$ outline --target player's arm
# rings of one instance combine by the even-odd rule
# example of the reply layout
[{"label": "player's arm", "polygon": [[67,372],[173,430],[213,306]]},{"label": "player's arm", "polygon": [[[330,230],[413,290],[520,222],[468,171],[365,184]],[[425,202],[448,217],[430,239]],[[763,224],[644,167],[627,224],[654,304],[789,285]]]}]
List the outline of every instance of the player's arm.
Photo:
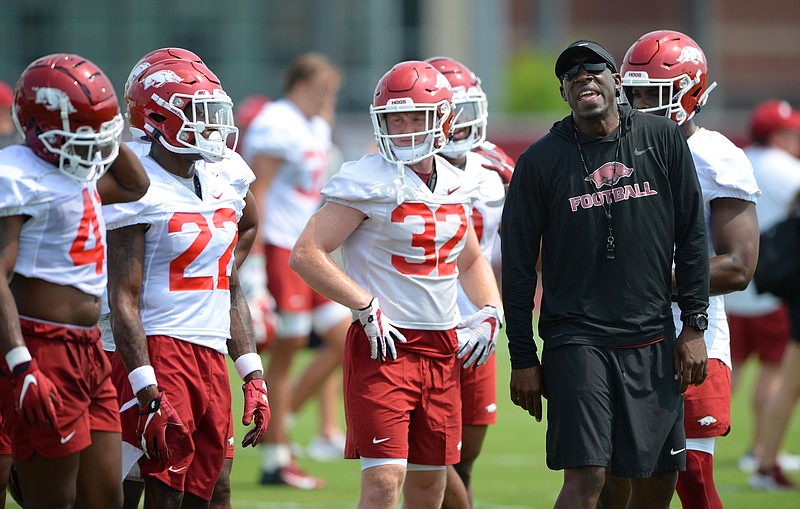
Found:
[{"label": "player's arm", "polygon": [[26,346],[22,335],[16,302],[8,285],[13,276],[17,257],[21,228],[27,216],[18,215],[0,217],[0,269],[3,275],[0,285],[0,348],[5,357],[8,367],[11,372],[14,389],[13,399],[15,408],[22,414],[26,422],[32,426],[58,428],[58,414],[64,407],[55,385],[39,369]]},{"label": "player's arm", "polygon": [[97,181],[97,188],[103,203],[108,204],[136,201],[145,196],[150,184],[150,180],[141,162],[134,152],[124,144],[120,144],[119,154],[103,176]]},{"label": "player's arm", "polygon": [[281,167],[285,162],[283,159],[259,153],[253,156],[251,161],[247,161],[256,178],[250,186],[250,190],[255,198],[256,210],[264,210],[264,206],[263,201]]},{"label": "player's arm", "polygon": [[332,202],[328,202],[310,218],[294,247],[290,259],[289,266],[304,279],[306,283],[319,293],[350,308],[354,318],[360,322],[370,343],[371,358],[382,362],[397,358],[396,342],[405,342],[407,338],[391,324],[390,318],[381,313],[379,299],[351,279],[331,258],[330,253],[337,249],[367,217],[364,213],[354,208]]},{"label": "player's arm", "polygon": [[710,294],[715,295],[744,290],[752,279],[758,259],[759,243],[759,228],[755,203],[739,199],[722,198],[711,201],[711,221],[710,236],[716,255],[710,258]]},{"label": "player's arm", "polygon": [[356,209],[336,203],[328,202],[311,217],[294,246],[290,260],[290,267],[296,272],[317,292],[352,309],[359,309],[369,306],[373,296],[349,277],[344,272],[331,258],[330,253],[337,249],[360,224],[367,217],[364,213]]},{"label": "player's arm", "polygon": [[[240,286],[237,268],[233,267],[230,279],[230,293],[231,297],[230,318],[230,330],[231,338],[227,342],[230,357],[235,361],[245,354],[256,354],[256,347],[252,327],[252,323],[248,304]],[[248,381],[253,378],[263,378],[262,373],[263,369],[259,360],[258,369],[242,374],[243,381]]]},{"label": "player's arm", "polygon": [[26,346],[21,333],[19,317],[15,300],[9,287],[9,283],[14,275],[21,229],[24,222],[25,216],[17,215],[0,217],[0,270],[3,276],[0,282],[0,348],[5,356],[13,348]]},{"label": "player's arm", "polygon": [[139,302],[143,279],[146,224],[137,224],[129,226],[107,231],[108,253],[107,265],[109,274],[108,291],[112,329],[118,355],[128,371],[132,386],[142,408],[159,395],[154,371],[151,366],[145,333],[140,314]]},{"label": "player's arm", "polygon": [[234,256],[236,268],[239,268],[247,257],[257,238],[259,218],[259,212],[254,194],[249,189],[245,197],[245,206],[241,217],[238,223],[238,239],[234,251]]},{"label": "player's arm", "polygon": [[465,247],[457,259],[457,264],[459,271],[459,280],[466,294],[474,304],[480,308],[484,306],[489,305],[499,308],[501,304],[501,299],[496,280],[491,267],[482,255],[478,239],[472,224],[470,223],[467,234]]},{"label": "player's arm", "polygon": [[128,379],[139,403],[139,413],[136,433],[138,441],[146,457],[159,462],[164,469],[183,460],[191,451],[188,432],[180,417],[169,401],[164,391],[159,390],[154,369],[150,363],[146,337],[139,312],[139,299],[143,280],[146,224],[137,224],[107,231],[109,280],[108,291],[112,329],[117,352],[129,373]]},{"label": "player's arm", "polygon": [[715,255],[710,258],[710,294],[717,295],[743,290],[751,281],[758,260],[759,242],[759,228],[755,203],[735,198],[719,198],[711,202],[711,224],[709,232]]},{"label": "player's arm", "polygon": [[259,443],[265,432],[271,416],[271,411],[269,406],[267,384],[263,377],[263,367],[260,356],[256,352],[256,348],[249,308],[240,286],[236,267],[233,266],[230,280],[231,301],[230,316],[231,338],[228,342],[229,354],[234,361],[235,368],[243,381],[244,407],[242,423],[247,426],[254,422],[255,426],[247,432],[242,442],[242,446],[252,445],[254,447]]}]

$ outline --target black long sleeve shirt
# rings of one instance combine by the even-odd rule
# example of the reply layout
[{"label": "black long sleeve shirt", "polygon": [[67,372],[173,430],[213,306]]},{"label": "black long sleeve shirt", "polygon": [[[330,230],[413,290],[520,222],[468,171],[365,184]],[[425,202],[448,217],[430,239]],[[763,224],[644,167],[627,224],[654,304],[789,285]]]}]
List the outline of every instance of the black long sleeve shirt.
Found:
[{"label": "black long sleeve shirt", "polygon": [[[684,315],[706,312],[708,306],[709,266],[701,189],[686,140],[677,124],[663,117],[640,113],[621,105],[621,127],[605,137],[590,139],[576,133],[571,115],[554,125],[550,132],[531,145],[519,159],[508,191],[502,222],[503,296],[512,369],[520,369],[538,365],[532,323],[540,239],[542,246],[542,306],[538,327],[546,350],[566,343],[609,346],[639,346],[675,333],[671,311],[671,273],[674,254],[679,305]],[[614,259],[607,259],[608,222],[606,210],[610,210],[614,241]],[[582,163],[575,136],[579,138],[587,167]],[[613,165],[618,147],[617,165]]]}]

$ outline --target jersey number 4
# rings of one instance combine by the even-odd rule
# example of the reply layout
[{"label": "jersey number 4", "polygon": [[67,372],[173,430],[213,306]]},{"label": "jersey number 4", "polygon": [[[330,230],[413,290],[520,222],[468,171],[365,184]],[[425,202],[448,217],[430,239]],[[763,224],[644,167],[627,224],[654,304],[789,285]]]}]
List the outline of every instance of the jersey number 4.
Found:
[{"label": "jersey number 4", "polygon": [[[189,248],[173,260],[170,264],[170,291],[185,291],[214,290],[214,278],[210,276],[199,276],[189,277],[185,276],[185,269],[196,260],[212,239],[211,227],[205,217],[199,213],[175,213],[169,221],[168,226],[169,233],[176,233],[182,231],[183,226],[187,224],[194,224],[201,230]],[[230,290],[230,285],[227,267],[233,256],[233,251],[238,238],[238,230],[218,261],[218,272],[216,288],[220,290]],[[212,221],[215,228],[223,229],[227,221],[236,224],[235,212],[231,209],[220,209],[215,211]]]},{"label": "jersey number 4", "polygon": [[[71,246],[69,252],[71,258],[76,266],[95,264],[95,268],[96,274],[102,274],[105,254],[100,224],[96,214],[94,202],[92,200],[88,189],[83,189],[83,214],[76,237]],[[90,235],[90,231],[94,239],[94,247],[85,248]],[[95,197],[98,203],[100,202],[100,197],[95,190]]]},{"label": "jersey number 4", "polygon": [[[447,259],[466,233],[468,224],[464,208],[459,204],[441,204],[434,213],[427,204],[416,202],[405,202],[392,211],[392,222],[405,222],[405,218],[413,216],[422,218],[424,222],[424,231],[412,235],[411,246],[423,249],[424,258],[422,262],[408,262],[404,256],[392,255],[392,265],[400,272],[407,275],[426,276],[438,269],[438,276],[447,276],[455,274],[456,268],[456,259],[449,261]],[[437,250],[436,243],[436,236],[437,223],[446,223],[451,216],[457,216],[460,222],[455,234],[449,239]]]}]

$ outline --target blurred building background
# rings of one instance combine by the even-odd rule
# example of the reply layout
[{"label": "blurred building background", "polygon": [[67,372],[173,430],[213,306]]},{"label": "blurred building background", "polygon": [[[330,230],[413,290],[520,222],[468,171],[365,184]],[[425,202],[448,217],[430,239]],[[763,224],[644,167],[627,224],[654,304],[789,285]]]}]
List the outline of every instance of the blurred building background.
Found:
[{"label": "blurred building background", "polygon": [[683,31],[696,39],[707,54],[711,79],[719,82],[698,122],[721,131],[744,144],[750,107],[769,97],[781,97],[800,107],[800,2],[793,0],[682,0],[647,2],[640,0],[309,0],[175,0],[127,2],[123,0],[0,0],[3,5],[0,21],[0,78],[13,85],[25,66],[39,56],[55,52],[75,52],[100,64],[116,85],[119,96],[131,67],[146,51],[165,46],[180,46],[198,53],[220,77],[226,90],[236,101],[256,92],[279,98],[282,69],[299,54],[314,50],[327,55],[342,67],[346,76],[339,100],[336,134],[347,158],[356,158],[370,141],[371,133],[367,111],[375,84],[385,71],[399,61],[446,54],[463,62],[481,77],[490,101],[490,138],[500,142],[515,154],[569,111],[558,94],[558,83],[552,72],[555,56],[571,41],[581,38],[595,39],[608,47],[620,63],[627,48],[646,31],[667,28]]}]

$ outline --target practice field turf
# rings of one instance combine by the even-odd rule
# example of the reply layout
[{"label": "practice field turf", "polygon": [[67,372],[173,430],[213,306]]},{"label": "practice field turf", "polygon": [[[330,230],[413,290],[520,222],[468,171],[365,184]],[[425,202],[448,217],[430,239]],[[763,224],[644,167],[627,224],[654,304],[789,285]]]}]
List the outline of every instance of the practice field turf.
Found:
[{"label": "practice field turf", "polygon": [[[476,509],[551,508],[561,486],[561,473],[549,471],[545,465],[544,450],[545,422],[538,423],[517,407],[512,406],[508,399],[509,362],[505,343],[502,339],[498,351],[498,423],[490,428],[482,454],[476,463],[473,480]],[[237,509],[342,509],[356,507],[359,489],[359,466],[357,461],[340,461],[322,463],[300,458],[301,465],[309,472],[324,479],[328,486],[319,491],[304,491],[281,487],[263,487],[258,484],[260,456],[257,450],[237,448],[232,477],[233,507]],[[756,366],[751,363],[744,367],[744,378],[733,400],[733,430],[729,436],[717,441],[716,478],[725,509],[749,509],[756,507],[775,509],[800,509],[800,492],[765,493],[752,490],[747,483],[748,475],[737,470],[737,461],[749,444],[752,423],[749,404]],[[316,404],[313,400],[296,419],[292,436],[299,444],[307,444],[316,431]],[[789,452],[800,453],[800,412],[795,412],[785,447]],[[240,418],[242,409],[240,383],[231,365],[235,420]],[[236,436],[239,443],[243,434],[243,427],[239,424]],[[681,505],[676,495],[671,506],[679,509]],[[19,507],[11,501],[7,507]],[[800,481],[800,474],[794,474],[794,478]]]}]

